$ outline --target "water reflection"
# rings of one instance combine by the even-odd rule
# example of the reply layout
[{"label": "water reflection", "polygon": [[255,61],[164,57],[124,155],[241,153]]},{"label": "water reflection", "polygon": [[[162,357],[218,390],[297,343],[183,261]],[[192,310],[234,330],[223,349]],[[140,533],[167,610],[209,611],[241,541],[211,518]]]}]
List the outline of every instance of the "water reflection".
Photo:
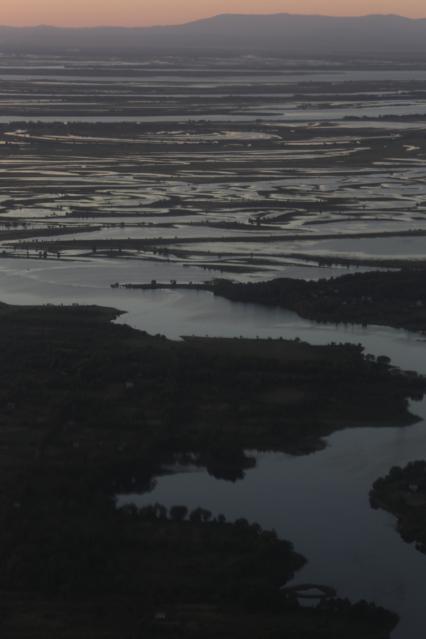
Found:
[{"label": "water reflection", "polygon": [[[424,616],[423,587],[426,576],[426,557],[401,540],[395,529],[393,516],[370,508],[368,494],[374,480],[383,475],[395,464],[404,464],[426,454],[426,425],[424,421],[410,428],[364,428],[341,431],[328,438],[328,446],[324,451],[303,457],[272,453],[259,455],[255,469],[247,471],[245,480],[234,483],[217,480],[202,471],[178,473],[159,478],[153,492],[143,495],[130,495],[120,498],[119,503],[132,502],[141,505],[157,501],[169,506],[182,502],[192,509],[202,505],[216,514],[223,513],[230,519],[242,517],[259,522],[266,528],[274,528],[282,536],[294,541],[298,550],[308,558],[307,566],[297,575],[296,582],[328,583],[336,587],[340,596],[347,596],[353,599],[366,598],[396,611],[401,615],[401,622],[394,634],[394,639],[423,639]],[[426,401],[413,407],[416,413],[426,417]]]}]

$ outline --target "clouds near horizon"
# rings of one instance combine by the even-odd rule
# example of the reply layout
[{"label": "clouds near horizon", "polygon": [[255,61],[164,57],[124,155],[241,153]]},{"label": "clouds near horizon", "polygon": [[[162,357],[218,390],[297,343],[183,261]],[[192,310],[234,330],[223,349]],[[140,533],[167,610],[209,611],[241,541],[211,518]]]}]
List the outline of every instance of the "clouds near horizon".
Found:
[{"label": "clouds near horizon", "polygon": [[411,17],[426,17],[426,0],[349,0],[71,0],[0,0],[0,24],[21,26],[41,24],[49,24],[61,26],[85,26],[108,25],[139,26],[158,24],[177,24],[221,13],[272,13],[276,12],[307,13],[334,15],[362,15],[370,13],[394,13]]}]

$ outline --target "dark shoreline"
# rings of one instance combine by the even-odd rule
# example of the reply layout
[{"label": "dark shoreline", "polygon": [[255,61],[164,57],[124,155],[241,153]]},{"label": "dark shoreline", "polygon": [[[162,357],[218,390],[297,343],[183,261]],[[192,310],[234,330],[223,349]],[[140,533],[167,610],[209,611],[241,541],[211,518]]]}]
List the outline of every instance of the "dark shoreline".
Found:
[{"label": "dark shoreline", "polygon": [[210,289],[217,295],[233,301],[256,303],[264,305],[282,307],[296,312],[302,317],[320,322],[360,324],[364,325],[373,324],[401,328],[426,334],[426,268],[412,266],[404,270],[387,272],[379,271],[351,274],[325,280],[309,281],[282,278],[265,282],[251,283],[236,283],[226,280],[214,280]]},{"label": "dark shoreline", "polygon": [[387,475],[376,480],[370,492],[370,501],[373,508],[386,510],[397,518],[397,530],[403,540],[408,543],[413,543],[421,553],[426,554],[426,461],[415,461],[409,463],[404,468],[393,467]]},{"label": "dark shoreline", "polygon": [[[131,637],[154,637],[160,627],[171,638],[177,627],[184,627],[189,636],[258,637],[268,627],[278,636],[322,638],[320,627],[331,637],[387,637],[398,621],[395,615],[368,603],[353,604],[328,596],[314,609],[301,607],[294,595],[279,590],[305,561],[287,543],[243,520],[230,524],[202,510],[188,516],[186,508],[171,509],[169,516],[163,507],[116,509],[114,497],[118,492],[147,490],[161,463],[180,451],[196,450],[199,462],[213,474],[236,481],[249,461],[242,452],[248,446],[284,448],[302,455],[301,445],[318,446],[322,436],[343,425],[350,415],[369,426],[375,417],[382,425],[410,423],[407,398],[426,392],[426,380],[391,369],[386,359],[369,359],[354,345],[319,347],[284,340],[194,339],[176,342],[110,323],[120,311],[95,307],[19,307],[2,304],[0,308],[1,385],[0,422],[0,588],[4,594],[2,628],[10,638],[32,621],[44,636],[51,636],[53,622],[68,625],[67,638],[81,637],[90,629],[90,637],[116,637],[120,624]],[[362,407],[356,399],[358,392],[363,394]]]}]

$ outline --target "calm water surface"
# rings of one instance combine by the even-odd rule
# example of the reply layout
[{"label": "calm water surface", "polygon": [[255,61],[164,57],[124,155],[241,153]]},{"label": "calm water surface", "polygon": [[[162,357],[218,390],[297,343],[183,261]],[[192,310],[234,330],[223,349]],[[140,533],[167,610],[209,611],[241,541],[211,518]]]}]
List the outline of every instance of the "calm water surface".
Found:
[{"label": "calm water surface", "polygon": [[[308,558],[308,564],[297,576],[297,582],[310,581],[329,584],[337,587],[339,594],[355,600],[364,597],[398,612],[401,616],[401,623],[393,635],[394,639],[423,639],[426,619],[423,590],[426,577],[426,557],[399,538],[392,515],[370,509],[368,494],[374,480],[386,473],[394,465],[426,457],[426,422],[422,421],[413,426],[402,428],[368,428],[343,430],[328,438],[326,450],[301,458],[275,453],[259,454],[256,468],[249,471],[243,481],[232,483],[214,479],[204,471],[180,472],[158,479],[155,489],[150,494],[122,496],[120,503],[131,501],[141,505],[155,501],[170,505],[181,503],[193,508],[200,505],[231,519],[242,517],[258,522],[266,528],[275,528],[280,535],[293,541],[297,549]],[[127,311],[118,321],[155,333],[163,333],[172,338],[193,334],[197,335],[301,338],[315,344],[344,341],[364,344],[368,353],[389,355],[396,365],[426,374],[426,341],[409,332],[380,327],[318,325],[286,311],[230,302],[202,292],[110,290],[109,284],[114,281],[145,281],[151,276],[160,280],[173,277],[174,265],[120,263],[94,266],[88,263],[39,263],[29,260],[3,260],[0,264],[0,300],[11,303],[94,303],[117,307]],[[204,272],[180,267],[180,272],[188,273],[187,279],[207,279]],[[411,406],[415,413],[426,420],[426,401]]]},{"label": "calm water surface", "polygon": [[[424,585],[426,574],[426,557],[401,540],[395,529],[393,517],[381,511],[374,511],[369,507],[368,493],[374,480],[394,466],[426,455],[426,423],[422,422],[410,428],[352,429],[339,432],[328,439],[328,447],[322,452],[302,457],[272,453],[259,455],[256,469],[247,472],[245,480],[234,483],[216,480],[204,471],[181,473],[159,478],[155,488],[150,494],[121,497],[119,503],[130,502],[142,505],[157,501],[166,505],[185,504],[191,509],[201,505],[216,513],[224,513],[230,520],[242,517],[259,522],[266,528],[274,528],[280,536],[292,540],[298,550],[308,558],[307,566],[297,574],[295,582],[314,582],[335,585],[340,596],[347,596],[354,600],[366,598],[398,612],[402,620],[393,635],[394,639],[423,639],[425,622],[424,599]],[[413,408],[426,418],[426,402]]]}]

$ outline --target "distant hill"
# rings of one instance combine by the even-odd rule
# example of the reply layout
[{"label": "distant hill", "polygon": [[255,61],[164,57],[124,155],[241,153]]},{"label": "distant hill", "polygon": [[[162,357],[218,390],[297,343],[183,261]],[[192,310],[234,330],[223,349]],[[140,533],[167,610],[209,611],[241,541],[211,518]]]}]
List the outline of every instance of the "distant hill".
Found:
[{"label": "distant hill", "polygon": [[210,49],[256,51],[270,51],[299,54],[426,54],[426,19],[415,20],[392,15],[373,15],[362,17],[335,17],[281,14],[272,15],[240,15],[226,14],[177,26],[140,28],[101,27],[68,29],[43,26],[26,28],[0,27],[0,48],[47,49],[81,48],[86,49]]}]

